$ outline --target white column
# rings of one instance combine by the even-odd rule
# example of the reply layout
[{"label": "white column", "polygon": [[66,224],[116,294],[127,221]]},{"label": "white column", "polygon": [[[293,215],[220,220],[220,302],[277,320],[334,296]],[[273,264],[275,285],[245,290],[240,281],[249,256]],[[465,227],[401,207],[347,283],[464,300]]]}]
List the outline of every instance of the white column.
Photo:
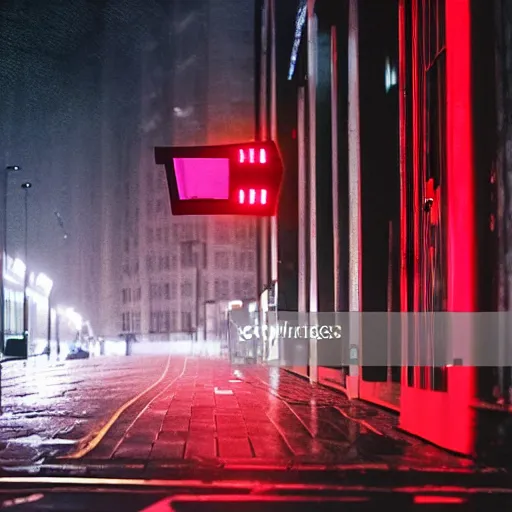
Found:
[{"label": "white column", "polygon": [[[361,261],[361,197],[360,132],[359,89],[358,0],[349,0],[348,66],[348,138],[349,172],[348,180],[349,196],[349,309],[352,314],[350,325],[350,345],[357,348],[358,357],[361,358],[361,326],[359,322],[359,315],[353,314],[361,311],[362,282]],[[347,382],[350,396],[356,397],[358,393],[359,365],[351,365]]]},{"label": "white column", "polygon": [[338,153],[338,87],[337,64],[337,39],[336,26],[331,26],[331,135],[332,157],[331,167],[332,169],[332,207],[333,229],[333,267],[334,289],[334,311],[339,311],[340,307],[340,263],[339,210],[339,187],[338,172],[339,168]]},{"label": "white column", "polygon": [[[264,0],[261,24],[262,29],[261,34],[261,49],[260,100],[260,133],[259,135],[261,140],[268,140],[268,123],[267,105],[268,99],[268,77],[267,72],[268,54],[267,35],[268,37],[269,0]],[[268,286],[269,277],[268,266],[269,236],[269,221],[267,217],[258,219],[260,244],[259,242],[260,276],[260,283],[258,283],[258,295],[262,292],[262,286]],[[259,321],[260,327],[265,323],[265,314],[260,303],[259,314]]]},{"label": "white column", "polygon": [[307,298],[306,275],[307,277],[306,232],[306,226],[307,218],[306,213],[307,209],[306,186],[306,149],[305,144],[306,140],[305,127],[305,89],[302,85],[298,91],[298,112],[297,110],[298,122],[297,136],[298,142],[298,311],[302,313],[306,312]]},{"label": "white column", "polygon": [[[270,17],[271,39],[271,56],[270,99],[270,123],[271,139],[277,143],[278,136],[277,131],[277,94],[276,71],[276,37],[275,14],[275,0],[270,0]],[[271,282],[278,280],[278,219],[277,214],[270,219],[271,258]]]},{"label": "white column", "polygon": [[[307,213],[308,203],[306,178],[307,180],[306,161],[306,122],[305,117],[306,91],[304,86],[300,86],[298,90],[297,119],[298,163],[298,271],[298,311],[304,315],[307,311],[307,301],[309,291],[307,285],[307,263],[308,259],[307,250],[307,224],[308,220]],[[302,375],[307,376],[307,368],[299,366],[294,370]]]},{"label": "white column", "polygon": [[[262,31],[261,35],[262,39],[261,65],[260,100],[260,136],[261,140],[268,140],[267,120],[267,95],[268,97],[267,89],[268,83],[267,70],[268,48],[267,42],[268,26],[269,0],[265,0],[262,15]],[[259,283],[259,287],[268,285],[268,261],[269,239],[269,221],[266,217],[259,219],[260,233],[260,269],[261,283]]]},{"label": "white column", "polygon": [[[310,266],[309,312],[315,315],[318,311],[317,255],[317,238],[316,179],[316,92],[317,70],[317,20],[314,11],[315,0],[308,0],[307,26],[308,38],[307,42],[308,62],[308,84],[309,106],[309,216]],[[310,354],[309,361],[311,382],[317,382],[317,339],[310,339]]]}]

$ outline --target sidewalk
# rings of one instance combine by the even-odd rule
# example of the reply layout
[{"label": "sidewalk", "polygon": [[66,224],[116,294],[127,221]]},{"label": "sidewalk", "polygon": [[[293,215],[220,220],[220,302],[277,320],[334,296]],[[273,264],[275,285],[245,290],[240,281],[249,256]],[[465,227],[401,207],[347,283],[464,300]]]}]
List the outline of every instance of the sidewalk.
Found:
[{"label": "sidewalk", "polygon": [[257,366],[233,367],[226,361],[187,358],[182,375],[154,398],[126,431],[121,439],[101,441],[113,447],[108,458],[164,463],[188,460],[246,462],[258,463],[281,462],[333,464],[380,463],[413,466],[441,466],[462,467],[470,463],[395,431],[396,418],[370,405],[350,401],[335,391],[319,386],[312,387],[308,382],[282,369]]}]

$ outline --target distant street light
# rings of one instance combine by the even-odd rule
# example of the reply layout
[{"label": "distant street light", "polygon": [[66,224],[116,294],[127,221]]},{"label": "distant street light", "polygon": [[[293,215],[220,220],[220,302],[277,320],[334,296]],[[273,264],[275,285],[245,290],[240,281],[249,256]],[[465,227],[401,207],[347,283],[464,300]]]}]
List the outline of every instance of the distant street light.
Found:
[{"label": "distant street light", "polygon": [[25,271],[24,288],[24,298],[23,302],[24,306],[23,321],[23,332],[28,345],[28,300],[27,289],[29,285],[29,281],[28,278],[29,274],[28,253],[28,191],[33,185],[29,182],[25,182],[20,186],[25,192],[25,232],[24,236],[25,250],[25,261],[26,267]]},{"label": "distant street light", "polygon": [[8,185],[8,177],[10,173],[21,171],[21,167],[14,165],[5,167],[3,177],[3,211],[2,246],[0,272],[0,336],[0,352],[4,353],[5,333],[6,322],[5,313],[5,281],[4,277],[6,269],[7,247],[7,207]]}]

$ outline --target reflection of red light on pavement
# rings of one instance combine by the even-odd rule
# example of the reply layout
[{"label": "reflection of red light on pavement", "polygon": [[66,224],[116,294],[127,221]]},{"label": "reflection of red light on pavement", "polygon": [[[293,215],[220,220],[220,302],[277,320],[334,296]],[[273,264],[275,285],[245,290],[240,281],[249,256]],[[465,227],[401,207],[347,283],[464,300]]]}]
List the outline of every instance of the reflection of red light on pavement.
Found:
[{"label": "reflection of red light on pavement", "polygon": [[420,495],[414,497],[414,503],[419,504],[450,504],[463,503],[467,501],[461,497],[453,496],[442,496],[426,495],[422,496]]},{"label": "reflection of red light on pavement", "polygon": [[262,205],[265,205],[267,202],[267,192],[264,188],[262,191],[261,189],[261,194],[260,201]]}]

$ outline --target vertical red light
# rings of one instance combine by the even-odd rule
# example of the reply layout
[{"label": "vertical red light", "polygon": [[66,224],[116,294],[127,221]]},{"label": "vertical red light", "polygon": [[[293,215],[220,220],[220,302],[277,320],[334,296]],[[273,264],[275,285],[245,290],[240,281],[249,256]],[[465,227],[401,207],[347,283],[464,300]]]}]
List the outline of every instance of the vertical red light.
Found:
[{"label": "vertical red light", "polygon": [[472,137],[471,58],[471,0],[453,0],[446,4],[447,85],[447,118],[448,140],[447,154],[448,166],[447,179],[448,241],[448,312],[475,312],[475,236],[474,204],[468,199],[474,197],[473,143]]},{"label": "vertical red light", "polygon": [[[447,289],[447,311],[469,313],[477,310],[477,289],[478,283],[476,279],[477,243],[476,237],[477,225],[475,214],[475,193],[474,144],[472,128],[472,102],[471,31],[472,27],[471,12],[472,0],[451,0],[446,3],[446,21],[447,75],[446,79],[447,91],[447,213],[447,265],[448,270]],[[452,429],[451,441],[458,451],[468,454],[472,453],[476,433],[474,425],[476,420],[474,410],[470,405],[476,396],[475,368],[470,366],[450,368],[448,380],[449,392],[453,398],[449,409],[458,422]],[[467,342],[471,343],[471,336]]]},{"label": "vertical red light", "polygon": [[[406,167],[407,159],[407,151],[409,142],[407,138],[407,119],[406,114],[408,106],[405,94],[406,86],[406,61],[407,57],[406,48],[407,43],[406,38],[406,0],[400,0],[399,5],[399,69],[398,78],[400,95],[399,109],[400,171],[400,257],[401,261],[400,272],[400,311],[405,312],[409,311],[408,282],[407,262],[408,254],[408,236],[407,209],[409,206],[407,203],[407,188],[409,181]],[[407,366],[402,366],[402,378],[405,383],[407,376]]]},{"label": "vertical red light", "polygon": [[255,152],[254,148],[250,148],[249,151],[249,159],[250,163],[254,163],[255,161]]},{"label": "vertical red light", "polygon": [[266,152],[264,148],[260,149],[260,153],[259,158],[260,163],[263,164],[267,162],[266,156]]},{"label": "vertical red light", "polygon": [[254,204],[255,203],[256,193],[255,189],[250,189],[249,194],[249,202],[250,204]]},{"label": "vertical red light", "polygon": [[[450,0],[445,3],[446,64],[447,154],[446,187],[447,194],[446,203],[447,241],[446,247],[447,267],[447,313],[471,313],[477,309],[476,254],[476,232],[473,148],[472,115],[472,93],[471,0]],[[447,366],[448,384],[446,392],[439,392],[420,388],[419,368],[415,366],[415,381],[413,386],[407,385],[407,378],[401,388],[400,405],[400,418],[401,428],[451,451],[469,455],[474,454],[477,431],[475,427],[477,418],[472,404],[476,397],[476,367],[466,366]],[[417,194],[421,184],[419,180],[420,158],[423,154],[423,147],[418,135],[422,105],[418,73],[422,73],[420,44],[413,44],[413,82],[412,103],[414,136],[412,142],[414,159],[413,188]],[[412,4],[413,41],[418,41],[417,36],[422,23],[420,13],[422,2],[401,0],[401,31],[402,45],[408,44],[404,30],[406,21],[404,8]],[[411,310],[418,311],[419,285],[419,267],[415,263],[412,278],[415,289]],[[410,204],[401,207],[414,211],[413,226],[416,231],[421,225],[417,210]],[[464,335],[469,354],[473,346],[473,332],[469,327]],[[414,235],[414,255],[420,255],[419,237]],[[405,70],[405,51],[402,51],[401,75]],[[458,336],[453,327],[447,333],[450,337]],[[402,123],[405,127],[405,116],[401,107]],[[402,225],[407,233],[410,227],[403,221]],[[401,133],[401,143],[405,140],[405,133]]]},{"label": "vertical red light", "polygon": [[244,163],[245,160],[245,156],[244,151],[245,150],[241,149],[239,151],[239,161],[240,163]]},{"label": "vertical red light", "polygon": [[267,203],[267,191],[268,190],[264,189],[262,190],[261,191],[260,201],[262,205],[268,204]]},{"label": "vertical red light", "polygon": [[239,193],[239,202],[240,204],[244,204],[245,200],[245,194],[243,190],[240,190]]}]

